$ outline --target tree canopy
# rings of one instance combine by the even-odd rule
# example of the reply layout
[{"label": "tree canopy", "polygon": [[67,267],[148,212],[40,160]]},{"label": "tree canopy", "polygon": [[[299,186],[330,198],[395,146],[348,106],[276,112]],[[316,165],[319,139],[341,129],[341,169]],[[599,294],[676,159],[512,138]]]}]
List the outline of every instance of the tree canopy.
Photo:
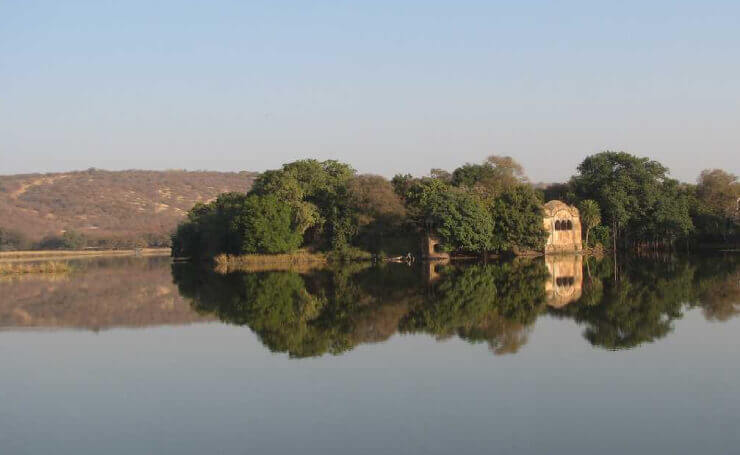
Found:
[{"label": "tree canopy", "polygon": [[621,239],[622,245],[635,244],[642,242],[663,241],[673,242],[677,239],[688,234],[694,228],[689,213],[689,198],[676,181],[668,177],[668,169],[658,162],[621,152],[606,151],[587,157],[578,167],[578,172],[571,180],[570,184],[577,200],[593,199],[600,207],[602,220],[612,227],[613,236]]}]

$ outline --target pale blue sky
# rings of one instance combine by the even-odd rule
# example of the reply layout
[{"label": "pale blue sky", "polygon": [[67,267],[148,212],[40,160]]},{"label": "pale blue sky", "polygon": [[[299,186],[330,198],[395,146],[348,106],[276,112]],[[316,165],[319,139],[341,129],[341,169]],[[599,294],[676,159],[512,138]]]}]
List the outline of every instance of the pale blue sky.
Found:
[{"label": "pale blue sky", "polygon": [[491,153],[510,155],[521,161],[534,181],[565,180],[585,156],[606,148],[623,150],[663,161],[678,179],[693,181],[702,168],[719,167],[740,174],[740,1],[531,2],[415,1],[58,1],[0,0],[0,174],[88,168],[174,168],[260,171],[302,157],[332,158],[350,162],[360,171],[390,176],[397,172],[426,173],[432,166],[451,169],[467,161],[478,162]]}]

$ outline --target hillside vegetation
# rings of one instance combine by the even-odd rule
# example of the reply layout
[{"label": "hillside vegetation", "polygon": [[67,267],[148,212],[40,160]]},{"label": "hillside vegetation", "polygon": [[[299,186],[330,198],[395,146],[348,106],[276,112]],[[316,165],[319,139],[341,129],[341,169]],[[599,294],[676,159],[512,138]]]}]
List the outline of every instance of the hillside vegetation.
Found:
[{"label": "hillside vegetation", "polygon": [[196,202],[207,202],[224,192],[237,191],[246,192],[257,174],[248,172],[172,171],[143,171],[139,170],[113,171],[90,169],[85,171],[45,174],[33,174],[0,176],[0,249],[50,248],[92,246],[108,247],[141,246],[167,246],[171,233]]}]

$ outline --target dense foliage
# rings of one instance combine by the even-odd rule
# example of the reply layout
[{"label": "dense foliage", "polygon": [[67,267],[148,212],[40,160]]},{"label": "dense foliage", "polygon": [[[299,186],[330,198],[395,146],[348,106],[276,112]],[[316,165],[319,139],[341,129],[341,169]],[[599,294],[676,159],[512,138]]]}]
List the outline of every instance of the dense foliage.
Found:
[{"label": "dense foliage", "polygon": [[[587,238],[593,228],[597,237],[596,242],[611,242],[620,248],[658,248],[663,249],[674,248],[680,240],[688,243],[707,242],[732,243],[740,240],[740,220],[737,203],[740,196],[740,184],[735,176],[720,170],[708,170],[702,172],[697,185],[684,184],[668,177],[668,169],[660,163],[623,152],[606,151],[587,157],[578,167],[578,173],[566,184],[551,184],[544,192],[547,199],[561,199],[571,203],[577,203],[581,209],[584,232]],[[597,227],[601,223],[608,227],[608,232]]]},{"label": "dense foliage", "polygon": [[247,194],[234,193],[221,196],[211,204],[198,204],[189,212],[187,221],[179,226],[173,238],[173,254],[177,256],[210,257],[220,253],[235,254],[261,253],[266,254],[293,252],[301,246],[316,250],[344,251],[356,246],[378,254],[389,248],[399,251],[409,251],[409,227],[405,217],[405,208],[387,180],[379,176],[357,175],[349,165],[335,161],[302,160],[286,164],[280,169],[265,172],[256,179],[252,188]]},{"label": "dense foliage", "polygon": [[175,256],[188,257],[208,257],[221,253],[232,254],[255,253],[281,253],[292,252],[300,246],[302,239],[301,233],[296,230],[294,223],[294,212],[288,204],[278,200],[275,196],[237,193],[225,193],[209,204],[198,204],[188,213],[188,221],[180,225],[173,239],[172,249]]},{"label": "dense foliage", "polygon": [[737,203],[740,191],[736,176],[716,170],[703,172],[697,186],[682,184],[669,177],[667,168],[658,162],[624,153],[607,151],[587,157],[567,184],[557,184],[538,191],[528,182],[521,165],[510,157],[490,156],[481,164],[468,163],[450,172],[434,168],[428,178],[397,174],[390,182],[381,176],[358,175],[350,165],[336,161],[299,160],[259,175],[248,193],[225,194],[209,204],[197,204],[172,238],[173,254],[194,257],[211,257],[217,254],[290,253],[301,247],[315,251],[354,252],[358,249],[381,255],[399,255],[418,250],[424,235],[436,235],[446,251],[482,255],[542,251],[547,234],[542,222],[544,198],[559,198],[580,208],[586,245],[644,249],[665,249],[702,240],[726,242],[736,240],[739,233]]},{"label": "dense foliage", "polygon": [[490,156],[483,164],[466,164],[449,175],[434,169],[432,177],[417,179],[407,175],[397,175],[392,181],[397,193],[404,199],[409,215],[421,232],[435,234],[440,237],[443,247],[449,251],[463,251],[477,253],[496,253],[532,250],[538,251],[543,248],[546,235],[542,222],[542,199],[526,181],[521,166],[509,157]]},{"label": "dense foliage", "polygon": [[218,254],[273,253],[290,253],[301,247],[325,251],[342,251],[357,248],[381,255],[417,251],[422,234],[433,233],[444,239],[443,246],[451,251],[479,253],[542,249],[545,236],[541,221],[542,202],[538,195],[525,181],[521,167],[512,158],[492,156],[482,165],[468,164],[450,174],[437,169],[432,177],[396,176],[391,183],[381,176],[357,175],[349,165],[335,161],[302,160],[286,164],[280,169],[267,171],[258,177],[249,193],[223,195],[209,204],[198,204],[189,212],[187,221],[179,226],[172,240],[174,256],[212,257]]}]

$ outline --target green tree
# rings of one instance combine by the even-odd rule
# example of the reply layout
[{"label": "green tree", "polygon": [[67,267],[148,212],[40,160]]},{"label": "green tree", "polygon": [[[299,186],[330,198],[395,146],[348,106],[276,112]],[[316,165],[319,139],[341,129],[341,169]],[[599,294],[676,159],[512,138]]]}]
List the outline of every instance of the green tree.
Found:
[{"label": "green tree", "polygon": [[490,212],[481,200],[460,189],[451,187],[438,179],[425,178],[414,182],[410,187],[406,195],[407,206],[412,217],[426,232],[435,232],[442,240],[443,246],[449,250],[458,250],[481,253],[492,250],[494,244],[493,219]]},{"label": "green tree", "polygon": [[527,182],[523,167],[511,157],[490,155],[483,164],[472,164],[468,163],[454,170],[451,176],[451,182],[454,186],[467,188],[474,191],[487,198],[495,197],[507,190]]},{"label": "green tree", "polygon": [[740,183],[734,175],[718,169],[702,171],[696,186],[687,188],[689,193],[694,192],[689,197],[692,220],[696,227],[698,240],[711,242],[720,241],[726,243],[736,242],[740,237],[740,209],[738,205],[740,198]]},{"label": "green tree", "polygon": [[284,164],[282,169],[266,172],[258,177],[250,193],[256,195],[272,195],[293,207],[294,225],[299,231],[309,233],[308,237],[312,242],[335,248],[341,248],[347,245],[356,231],[356,224],[350,202],[348,186],[355,173],[351,166],[334,160],[320,161],[309,159]]},{"label": "green tree", "polygon": [[289,205],[279,200],[275,196],[269,195],[261,196],[251,195],[246,198],[242,209],[232,222],[233,229],[237,231],[242,239],[240,253],[264,253],[271,254],[292,252],[301,246],[302,238],[302,233],[293,226],[293,211]]},{"label": "green tree", "polygon": [[211,203],[205,204],[197,204],[188,214],[187,220],[179,226],[172,239],[172,254],[178,257],[209,258],[221,253],[230,254],[259,253],[284,253],[293,251],[301,245],[302,234],[294,223],[293,208],[288,204],[271,195],[246,195],[242,193],[224,193]]},{"label": "green tree", "polygon": [[698,179],[698,184],[696,190],[697,197],[708,210],[716,214],[721,215],[727,218],[731,218],[736,215],[738,208],[738,200],[740,197],[740,183],[735,175],[719,169],[703,170]]},{"label": "green tree", "polygon": [[589,246],[589,236],[591,229],[597,226],[601,223],[601,212],[598,203],[592,199],[588,199],[583,201],[578,205],[581,221],[586,230],[585,235],[585,244]]},{"label": "green tree", "polygon": [[407,252],[416,250],[418,242],[412,234],[407,218],[406,209],[401,199],[394,191],[392,184],[386,179],[380,176],[372,175],[358,175],[349,182],[349,192],[350,204],[355,214],[353,218],[357,224],[357,234],[354,240],[354,244],[365,250],[375,253],[392,252],[400,255]]},{"label": "green tree", "polygon": [[[688,204],[678,191],[677,181],[667,178],[668,170],[658,162],[624,153],[607,151],[587,157],[578,167],[578,174],[572,178],[570,183],[578,200],[592,199],[596,201],[602,210],[603,220],[612,227],[612,237],[615,242],[620,239],[623,246],[653,241],[659,236],[662,241],[671,242],[681,235],[686,235],[691,229]],[[671,201],[678,196],[680,201]]]},{"label": "green tree", "polygon": [[492,241],[492,249],[499,252],[527,250],[540,251],[544,248],[544,244],[547,237],[547,233],[543,225],[543,216],[542,202],[538,195],[533,188],[527,185],[517,185],[506,190],[497,198],[493,200],[490,207],[494,225],[494,233]]}]

